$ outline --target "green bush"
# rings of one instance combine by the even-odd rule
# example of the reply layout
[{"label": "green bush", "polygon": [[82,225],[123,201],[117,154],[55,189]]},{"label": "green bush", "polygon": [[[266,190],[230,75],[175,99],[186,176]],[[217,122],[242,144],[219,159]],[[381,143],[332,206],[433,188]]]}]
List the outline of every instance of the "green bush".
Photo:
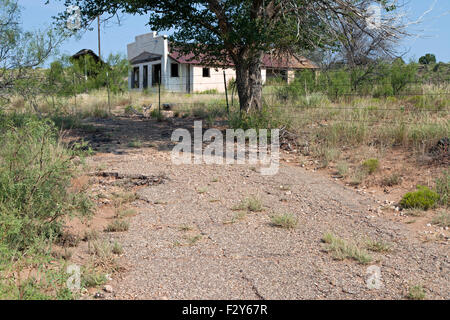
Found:
[{"label": "green bush", "polygon": [[373,174],[379,167],[379,160],[377,159],[369,159],[365,161],[364,161],[362,165],[365,170],[366,170],[368,174]]},{"label": "green bush", "polygon": [[440,198],[439,194],[431,190],[427,187],[418,185],[417,188],[418,190],[414,192],[410,192],[405,194],[399,204],[404,208],[411,208],[427,210],[434,207],[436,203]]},{"label": "green bush", "polygon": [[75,212],[86,214],[90,212],[91,204],[82,192],[70,191],[71,180],[77,170],[72,162],[72,158],[77,155],[76,151],[64,148],[58,139],[56,128],[50,120],[39,120],[33,117],[26,119],[19,123],[13,119],[0,115],[1,120],[0,133],[2,144],[0,151],[0,256],[19,250],[24,250],[43,240],[54,238],[61,234],[61,218]]}]

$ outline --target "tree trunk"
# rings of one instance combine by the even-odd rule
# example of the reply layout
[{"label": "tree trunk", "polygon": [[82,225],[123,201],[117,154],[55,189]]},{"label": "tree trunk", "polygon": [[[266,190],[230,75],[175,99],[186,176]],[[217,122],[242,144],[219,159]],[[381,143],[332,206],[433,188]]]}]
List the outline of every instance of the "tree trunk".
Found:
[{"label": "tree trunk", "polygon": [[253,110],[262,111],[262,76],[261,72],[262,58],[262,53],[259,53],[256,58],[246,60],[242,59],[235,64],[236,70],[236,84],[239,98],[240,108],[241,111],[249,112]]}]

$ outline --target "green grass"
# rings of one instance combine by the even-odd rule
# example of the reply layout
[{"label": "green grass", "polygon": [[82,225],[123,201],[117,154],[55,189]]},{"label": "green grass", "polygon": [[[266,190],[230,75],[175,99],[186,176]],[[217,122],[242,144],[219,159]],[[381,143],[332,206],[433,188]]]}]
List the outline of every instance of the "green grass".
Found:
[{"label": "green grass", "polygon": [[342,162],[338,162],[337,166],[336,164],[336,169],[338,174],[343,177],[347,176],[349,170],[349,166],[347,162],[346,162],[340,161]]},{"label": "green grass", "polygon": [[143,144],[140,140],[133,140],[129,142],[128,142],[127,146],[130,148],[140,148],[144,145]]},{"label": "green grass", "polygon": [[322,240],[325,245],[325,250],[331,253],[333,258],[337,260],[341,260],[350,259],[354,260],[361,264],[366,264],[370,263],[373,259],[371,255],[365,250],[360,248],[354,244],[346,241],[336,236],[332,232],[328,232],[324,234]]},{"label": "green grass", "polygon": [[187,238],[188,244],[191,245],[195,245],[198,241],[202,239],[202,236],[200,235],[194,235],[196,236],[188,237]]},{"label": "green grass", "polygon": [[407,298],[413,300],[424,300],[426,297],[426,293],[424,287],[421,285],[414,285],[410,287],[408,291]]},{"label": "green grass", "polygon": [[111,248],[112,253],[113,253],[117,255],[119,255],[123,253],[123,249],[121,245],[119,243],[115,241],[112,246],[112,250]]},{"label": "green grass", "polygon": [[99,272],[93,268],[82,268],[84,269],[81,276],[81,286],[84,288],[93,288],[98,287],[106,283],[107,281],[106,275],[103,273]]},{"label": "green grass", "polygon": [[288,229],[292,229],[296,227],[298,222],[298,220],[296,216],[291,214],[283,214],[281,215],[276,215],[271,217],[271,221],[272,225],[278,227]]},{"label": "green grass", "polygon": [[207,192],[208,190],[208,188],[206,187],[199,187],[201,188],[197,188],[197,192],[200,194],[203,194]]}]

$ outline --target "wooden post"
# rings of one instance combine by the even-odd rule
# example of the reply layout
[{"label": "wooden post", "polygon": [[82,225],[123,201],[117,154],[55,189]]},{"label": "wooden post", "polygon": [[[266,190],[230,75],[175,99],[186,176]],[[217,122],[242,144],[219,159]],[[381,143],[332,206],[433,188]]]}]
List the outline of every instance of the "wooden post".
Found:
[{"label": "wooden post", "polygon": [[75,75],[75,71],[73,74],[73,79],[74,95],[74,100],[75,104],[73,112],[74,115],[77,108],[77,99],[76,88]]},{"label": "wooden post", "polygon": [[97,17],[98,27],[98,55],[101,60],[101,34],[100,36],[101,32],[100,21],[100,16]]},{"label": "wooden post", "polygon": [[161,76],[162,73],[160,68],[159,72],[158,89],[158,110],[160,114],[161,112],[161,79],[162,81]]},{"label": "wooden post", "polygon": [[228,98],[227,89],[226,76],[225,69],[223,70],[224,80],[225,92],[226,98],[227,110],[228,115],[229,113],[229,105]]},{"label": "wooden post", "polygon": [[108,99],[108,105],[109,113],[111,116],[111,108],[110,95],[109,78],[109,73],[107,70],[106,74],[107,80],[106,78],[107,83],[107,87]]}]

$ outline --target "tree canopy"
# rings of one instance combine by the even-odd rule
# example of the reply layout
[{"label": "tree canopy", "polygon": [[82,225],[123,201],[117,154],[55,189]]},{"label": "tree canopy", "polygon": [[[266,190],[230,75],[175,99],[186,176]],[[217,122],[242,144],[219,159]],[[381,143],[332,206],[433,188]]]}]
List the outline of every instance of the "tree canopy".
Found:
[{"label": "tree canopy", "polygon": [[434,54],[427,53],[427,54],[423,56],[419,59],[419,63],[425,65],[433,64],[437,62],[436,57]]},{"label": "tree canopy", "polygon": [[[122,13],[148,15],[150,27],[155,31],[174,30],[169,40],[182,51],[200,56],[210,65],[220,65],[227,61],[232,61],[236,69],[236,80],[241,110],[261,109],[262,105],[261,93],[262,89],[261,67],[263,54],[270,52],[275,55],[282,55],[288,53],[296,53],[320,47],[332,47],[337,45],[339,38],[343,36],[342,31],[335,25],[342,24],[350,25],[350,30],[363,30],[367,35],[378,36],[389,35],[391,39],[399,38],[403,31],[401,25],[390,15],[373,16],[368,10],[371,4],[378,3],[385,13],[394,11],[396,7],[391,2],[389,6],[386,0],[373,1],[369,0],[223,0],[192,1],[185,0],[63,0],[66,6],[75,5],[80,7],[85,27],[97,16],[103,14],[115,15]],[[376,28],[369,31],[366,27],[369,21],[375,21]],[[59,20],[63,22],[67,19],[67,13],[61,13]]]}]

